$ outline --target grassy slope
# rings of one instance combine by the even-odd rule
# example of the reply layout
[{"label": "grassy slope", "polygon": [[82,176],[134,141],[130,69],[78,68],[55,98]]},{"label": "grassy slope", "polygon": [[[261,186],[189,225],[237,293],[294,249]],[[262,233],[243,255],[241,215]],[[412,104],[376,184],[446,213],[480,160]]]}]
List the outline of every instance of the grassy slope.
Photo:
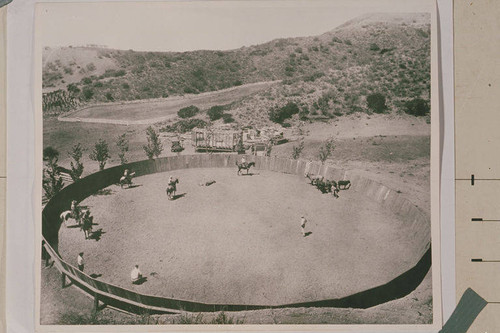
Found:
[{"label": "grassy slope", "polygon": [[[65,89],[69,83],[75,83],[80,91],[77,95],[84,99],[83,90],[92,91],[94,95],[86,102],[99,102],[155,98],[217,90],[247,83],[281,79],[286,80],[278,95],[288,97],[301,97],[310,110],[323,92],[330,92],[327,106],[310,112],[344,113],[351,111],[363,111],[366,96],[374,91],[387,95],[389,107],[397,109],[405,99],[419,97],[429,100],[430,60],[429,15],[424,14],[393,15],[387,14],[378,14],[358,18],[320,36],[282,39],[274,40],[263,44],[227,51],[159,52],[140,52],[93,48],[74,48],[46,49],[44,53],[44,71],[43,84],[45,91]],[[271,92],[269,96],[262,95],[267,101],[266,106],[274,103],[276,96]]]}]

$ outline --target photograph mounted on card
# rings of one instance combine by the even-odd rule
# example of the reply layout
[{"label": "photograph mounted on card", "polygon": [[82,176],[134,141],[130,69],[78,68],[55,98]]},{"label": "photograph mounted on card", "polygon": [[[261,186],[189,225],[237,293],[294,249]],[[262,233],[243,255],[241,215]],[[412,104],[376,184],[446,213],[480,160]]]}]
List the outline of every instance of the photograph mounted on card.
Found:
[{"label": "photograph mounted on card", "polygon": [[433,1],[318,1],[238,1],[39,3],[36,9],[35,69],[37,120],[37,227],[39,246],[37,269],[37,330],[210,330],[379,330],[430,330],[441,326],[439,251],[439,129],[436,76],[436,15]]}]

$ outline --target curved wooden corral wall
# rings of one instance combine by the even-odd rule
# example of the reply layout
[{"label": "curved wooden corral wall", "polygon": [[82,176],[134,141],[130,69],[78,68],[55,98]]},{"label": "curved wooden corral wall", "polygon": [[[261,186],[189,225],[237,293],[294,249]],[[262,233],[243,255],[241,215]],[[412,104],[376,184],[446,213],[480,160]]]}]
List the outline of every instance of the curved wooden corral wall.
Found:
[{"label": "curved wooden corral wall", "polygon": [[[126,168],[135,172],[137,176],[188,168],[215,168],[228,167],[235,168],[235,163],[241,159],[242,155],[226,154],[200,154],[198,155],[185,155],[141,161],[113,167],[90,175],[66,187],[48,202],[42,213],[42,234],[46,242],[44,246],[44,254],[52,257],[56,263],[56,267],[80,287],[112,305],[130,310],[145,309],[161,312],[169,312],[181,309],[188,311],[232,311],[250,309],[269,308],[269,306],[253,305],[235,305],[207,304],[142,295],[94,279],[76,270],[58,255],[58,234],[60,225],[59,214],[63,211],[69,209],[72,200],[80,201],[99,190],[118,182]],[[281,305],[276,307],[320,306],[327,307],[352,307],[365,308],[407,295],[419,285],[431,266],[431,228],[429,216],[397,192],[377,182],[353,173],[322,165],[317,162],[272,157],[246,156],[247,162],[254,161],[257,169],[298,175],[303,177],[306,172],[336,180],[349,179],[352,184],[351,189],[364,194],[399,216],[400,223],[404,224],[411,240],[408,246],[415,247],[414,256],[408,260],[408,267],[398,267],[393,280],[384,285],[340,299],[325,300],[303,303]],[[154,300],[153,304],[145,300]]]}]

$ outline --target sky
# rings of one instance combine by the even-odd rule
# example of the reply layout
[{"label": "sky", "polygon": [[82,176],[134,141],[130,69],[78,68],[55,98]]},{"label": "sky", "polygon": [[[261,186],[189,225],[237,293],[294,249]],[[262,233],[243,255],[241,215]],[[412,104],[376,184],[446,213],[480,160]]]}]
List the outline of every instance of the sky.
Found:
[{"label": "sky", "polygon": [[226,50],[263,43],[277,38],[281,38],[318,35],[331,30],[349,20],[363,14],[377,12],[429,12],[431,1],[413,0],[307,0],[278,1],[274,0],[244,1],[199,1],[135,2],[37,3],[37,33],[42,39],[42,46],[82,46],[90,44],[100,45],[116,49],[132,49],[138,51],[189,51],[202,49],[219,50]]}]

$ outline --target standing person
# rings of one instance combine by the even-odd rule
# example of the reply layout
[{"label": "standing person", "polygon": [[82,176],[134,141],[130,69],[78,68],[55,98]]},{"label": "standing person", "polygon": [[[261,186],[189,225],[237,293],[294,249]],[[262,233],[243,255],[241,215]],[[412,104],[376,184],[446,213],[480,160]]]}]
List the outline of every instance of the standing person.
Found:
[{"label": "standing person", "polygon": [[304,238],[306,235],[305,228],[307,221],[303,214],[301,217],[301,231]]},{"label": "standing person", "polygon": [[84,268],[84,259],[83,257],[84,253],[82,252],[80,252],[77,258],[78,269],[83,272]]},{"label": "standing person", "polygon": [[138,264],[137,266],[136,264],[131,273],[131,280],[133,284],[137,284],[142,278],[142,274],[140,270]]},{"label": "standing person", "polygon": [[81,209],[78,205],[76,200],[73,200],[71,203],[71,212],[72,216],[80,227],[81,224]]},{"label": "standing person", "polygon": [[90,211],[88,209],[84,214],[82,218],[83,222],[82,224],[82,228],[84,233],[85,239],[88,239],[90,236],[92,232],[93,218],[94,217],[90,215]]}]

